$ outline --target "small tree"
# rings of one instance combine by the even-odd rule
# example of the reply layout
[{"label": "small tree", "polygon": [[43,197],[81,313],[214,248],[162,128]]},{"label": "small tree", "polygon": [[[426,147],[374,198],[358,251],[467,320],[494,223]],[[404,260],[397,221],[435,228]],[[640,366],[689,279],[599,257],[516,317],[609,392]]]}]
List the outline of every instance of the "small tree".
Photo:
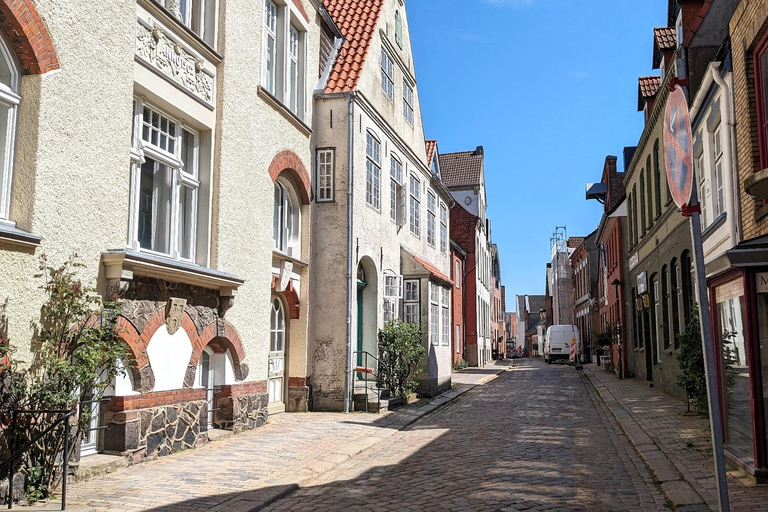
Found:
[{"label": "small tree", "polygon": [[680,351],[677,358],[681,371],[677,378],[677,383],[686,390],[689,403],[693,402],[699,414],[708,417],[708,407],[705,368],[701,333],[700,328],[698,307],[694,306],[691,310],[690,320],[686,326],[685,331],[677,336],[680,347]]},{"label": "small tree", "polygon": [[[124,367],[133,364],[128,346],[120,339],[115,325],[119,304],[102,303],[94,289],[84,286],[76,274],[76,269],[82,267],[75,254],[59,267],[50,266],[44,254],[40,260],[40,277],[45,279],[44,291],[46,299],[41,309],[39,322],[33,322],[32,360],[29,366],[13,358],[0,368],[0,398],[3,410],[79,410],[80,414],[71,423],[70,446],[73,450],[89,427],[92,404],[101,399],[105,389],[117,375],[126,373]],[[60,424],[57,428],[37,442],[24,454],[21,464],[26,474],[26,492],[31,499],[47,497],[61,475],[57,470],[62,457],[71,457],[72,453],[62,454],[64,425]],[[9,439],[10,429],[4,429],[6,451],[12,443],[17,448],[25,445],[51,425],[57,416],[40,413],[20,413],[17,418],[14,440]],[[9,419],[6,415],[3,419],[7,428]],[[12,355],[4,345],[5,355]]]},{"label": "small tree", "polygon": [[427,350],[422,343],[423,331],[419,325],[396,320],[387,322],[383,329],[379,331],[379,371],[380,379],[386,379],[393,394],[405,400],[407,396],[414,392],[417,386],[415,379],[421,371],[417,366]]}]

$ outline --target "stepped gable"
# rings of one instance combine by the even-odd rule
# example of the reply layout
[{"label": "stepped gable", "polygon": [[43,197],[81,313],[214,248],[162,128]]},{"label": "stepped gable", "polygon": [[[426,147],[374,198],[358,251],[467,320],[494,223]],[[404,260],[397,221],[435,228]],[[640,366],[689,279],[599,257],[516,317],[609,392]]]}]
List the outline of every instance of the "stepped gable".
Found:
[{"label": "stepped gable", "polygon": [[363,68],[381,11],[383,0],[325,0],[325,7],[340,30],[344,38],[343,42],[331,72],[324,93],[330,93],[349,92],[355,90]]}]

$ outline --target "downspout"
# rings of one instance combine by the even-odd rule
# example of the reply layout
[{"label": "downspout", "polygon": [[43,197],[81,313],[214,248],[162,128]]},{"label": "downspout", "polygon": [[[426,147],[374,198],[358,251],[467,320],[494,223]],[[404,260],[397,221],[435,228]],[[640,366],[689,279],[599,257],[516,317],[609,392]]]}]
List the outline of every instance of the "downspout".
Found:
[{"label": "downspout", "polygon": [[721,96],[722,100],[720,106],[722,123],[727,127],[724,132],[725,136],[723,143],[723,160],[729,163],[730,167],[730,179],[725,182],[727,196],[731,203],[727,213],[728,219],[728,230],[731,243],[734,246],[739,243],[737,227],[738,223],[737,207],[738,201],[734,184],[738,182],[735,177],[737,169],[736,163],[733,157],[733,140],[732,131],[734,124],[732,117],[730,87],[720,74],[720,69],[721,63],[717,62],[710,65],[714,79],[723,92]]},{"label": "downspout", "polygon": [[356,94],[353,90],[349,93],[348,108],[348,174],[347,207],[347,299],[346,353],[345,379],[344,394],[344,414],[351,413],[352,378],[353,374],[352,369],[353,346],[352,341],[352,297],[353,289],[356,289],[355,276],[353,269],[353,196],[354,135],[354,101]]}]

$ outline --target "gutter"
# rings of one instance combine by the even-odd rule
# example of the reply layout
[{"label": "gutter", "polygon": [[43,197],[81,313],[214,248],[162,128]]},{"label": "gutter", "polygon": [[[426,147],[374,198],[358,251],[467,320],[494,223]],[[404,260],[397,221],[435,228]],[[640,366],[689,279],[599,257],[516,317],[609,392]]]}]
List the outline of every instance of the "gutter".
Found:
[{"label": "gutter", "polygon": [[344,413],[348,415],[351,411],[352,393],[353,389],[352,382],[352,360],[353,356],[352,343],[352,293],[355,275],[353,269],[353,196],[354,134],[354,101],[357,94],[353,91],[348,94],[348,170],[347,205],[347,284],[346,311],[347,309],[345,382],[344,397]]}]

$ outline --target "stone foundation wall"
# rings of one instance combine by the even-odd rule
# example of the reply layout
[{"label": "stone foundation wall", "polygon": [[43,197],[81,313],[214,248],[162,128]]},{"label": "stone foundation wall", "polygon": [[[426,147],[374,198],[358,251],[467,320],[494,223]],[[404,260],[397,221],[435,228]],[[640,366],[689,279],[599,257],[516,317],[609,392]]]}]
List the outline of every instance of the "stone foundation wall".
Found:
[{"label": "stone foundation wall", "polygon": [[249,429],[257,428],[265,424],[268,419],[268,394],[266,390],[266,382],[261,381],[230,385],[222,385],[214,400],[215,405],[214,424],[216,428],[231,430],[238,432]]},{"label": "stone foundation wall", "polygon": [[114,399],[104,416],[104,424],[108,427],[105,431],[103,448],[105,452],[123,454],[134,462],[147,457],[163,456],[181,450],[196,446],[207,441],[207,412],[208,406],[205,400],[184,401],[179,403],[129,410],[114,410]]}]

